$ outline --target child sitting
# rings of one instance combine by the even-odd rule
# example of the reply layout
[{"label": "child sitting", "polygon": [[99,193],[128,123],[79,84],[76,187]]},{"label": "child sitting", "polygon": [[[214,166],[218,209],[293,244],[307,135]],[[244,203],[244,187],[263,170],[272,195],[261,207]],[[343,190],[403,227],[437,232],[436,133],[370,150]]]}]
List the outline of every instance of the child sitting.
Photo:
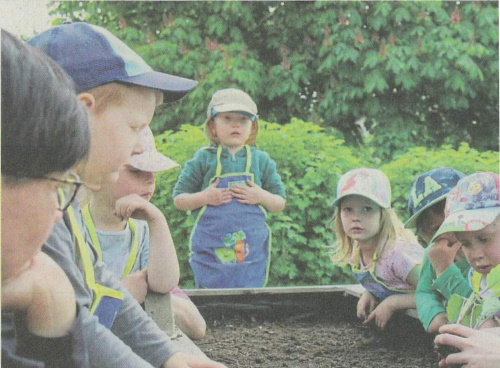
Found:
[{"label": "child sitting", "polygon": [[142,153],[131,156],[129,163],[121,171],[117,182],[103,185],[101,190],[92,192],[89,203],[83,208],[83,213],[89,235],[101,259],[116,276],[122,279],[123,283],[140,304],[144,302],[148,289],[161,293],[171,292],[175,322],[186,335],[195,339],[200,339],[205,335],[206,324],[198,310],[186,294],[177,287],[179,276],[179,269],[177,257],[167,221],[159,209],[149,202],[155,190],[155,178],[154,173],[180,166],[156,150],[153,134],[148,126],[143,130],[140,143],[144,149]]},{"label": "child sitting", "polygon": [[[461,250],[458,242],[451,244],[445,239],[429,245],[425,252],[421,271],[415,295],[417,312],[425,330],[430,333],[436,333],[441,326],[447,323],[445,304],[451,294],[458,293],[466,298],[472,291],[466,279],[466,275],[470,267]],[[416,228],[416,233],[425,245],[429,244],[434,235],[444,220],[444,209],[447,193],[453,189],[464,174],[449,167],[441,167],[420,174],[415,180],[410,191],[408,202],[408,208],[411,216],[404,226],[408,228]]]},{"label": "child sitting", "polygon": [[479,172],[461,179],[447,197],[445,212],[445,220],[437,232],[433,240],[438,241],[443,237],[447,237],[452,242],[455,237],[461,243],[465,256],[472,267],[469,274],[469,279],[473,292],[469,298],[456,294],[452,295],[448,303],[447,309],[449,321],[466,325],[473,328],[479,329],[499,326],[500,310],[500,203],[499,195],[500,187],[499,175],[492,172]]},{"label": "child sitting", "polygon": [[267,153],[254,147],[258,131],[257,106],[248,94],[238,89],[230,88],[215,92],[208,106],[205,132],[211,143],[209,147],[201,148],[191,160],[187,161],[174,188],[174,205],[180,209],[193,211],[196,221],[191,237],[191,248],[190,264],[194,272],[196,287],[203,288],[261,287],[266,285],[269,270],[271,247],[271,235],[266,222],[266,211],[279,212],[285,208],[285,188],[276,169],[276,164]]},{"label": "child sitting", "polygon": [[379,170],[366,168],[358,168],[345,173],[340,179],[337,186],[337,199],[332,203],[335,207],[334,224],[337,245],[333,261],[349,263],[356,277],[366,289],[359,300],[357,308],[357,317],[365,319],[364,324],[373,321],[383,330],[391,317],[397,310],[415,308],[415,300],[414,293],[418,280],[423,253],[423,249],[418,243],[413,233],[406,229],[391,208],[391,189],[389,181],[385,174]]}]

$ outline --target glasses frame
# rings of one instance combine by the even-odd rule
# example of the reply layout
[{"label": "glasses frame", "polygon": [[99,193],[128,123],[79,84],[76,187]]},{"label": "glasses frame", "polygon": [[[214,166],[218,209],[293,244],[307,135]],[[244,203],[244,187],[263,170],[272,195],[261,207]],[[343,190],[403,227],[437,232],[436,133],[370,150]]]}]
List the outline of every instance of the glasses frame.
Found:
[{"label": "glasses frame", "polygon": [[44,176],[42,179],[48,180],[59,183],[67,184],[71,184],[75,186],[74,188],[75,188],[72,194],[66,202],[64,206],[59,205],[57,209],[63,212],[69,207],[76,197],[79,190],[84,183],[81,181],[78,175],[74,173],[69,173],[70,178],[62,179],[56,178],[49,176]]}]

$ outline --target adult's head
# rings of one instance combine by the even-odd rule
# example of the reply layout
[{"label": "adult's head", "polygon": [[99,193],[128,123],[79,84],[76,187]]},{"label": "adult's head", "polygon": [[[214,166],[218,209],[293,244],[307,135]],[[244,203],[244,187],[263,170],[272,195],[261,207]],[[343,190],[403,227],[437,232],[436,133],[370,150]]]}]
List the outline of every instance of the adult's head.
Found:
[{"label": "adult's head", "polygon": [[90,139],[86,110],[78,100],[72,82],[61,68],[42,53],[25,44],[2,29],[1,92],[2,99],[1,112],[1,123],[2,223],[2,280],[17,275],[29,266],[31,258],[39,252],[42,244],[48,236],[54,223],[62,216],[57,194],[57,188],[76,188],[77,184],[70,184],[78,180],[73,176],[68,177],[68,171],[79,161],[87,155]]}]

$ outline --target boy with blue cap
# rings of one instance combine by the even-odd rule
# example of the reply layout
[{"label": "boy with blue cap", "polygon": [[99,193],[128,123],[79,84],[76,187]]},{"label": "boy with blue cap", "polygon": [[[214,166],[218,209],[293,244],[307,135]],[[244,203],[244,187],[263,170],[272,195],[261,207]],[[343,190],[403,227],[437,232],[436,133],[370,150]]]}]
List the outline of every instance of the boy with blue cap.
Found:
[{"label": "boy with blue cap", "polygon": [[410,191],[408,202],[408,209],[411,216],[405,224],[406,228],[416,228],[416,232],[422,242],[429,245],[425,253],[420,276],[416,291],[416,307],[419,318],[427,332],[436,333],[440,327],[448,322],[446,317],[445,304],[452,293],[459,293],[467,297],[471,291],[465,277],[469,267],[468,263],[459,250],[461,245],[455,242],[450,243],[446,238],[434,243],[429,243],[444,220],[444,208],[447,194],[452,190],[460,179],[466,175],[450,167],[440,167],[420,174],[415,180]]},{"label": "boy with blue cap", "polygon": [[[27,43],[42,50],[63,67],[73,80],[80,100],[87,107],[92,135],[90,152],[85,162],[75,169],[88,187],[99,189],[103,183],[116,181],[120,170],[128,161],[131,154],[143,153],[144,149],[139,142],[141,131],[150,124],[156,106],[162,102],[173,102],[184,96],[196,85],[196,81],[154,71],[131,49],[105,29],[85,23],[69,23],[54,27],[30,39]],[[107,271],[85,234],[79,204],[65,210],[63,218],[55,227],[43,250],[55,260],[65,271],[73,285],[77,296],[78,314],[83,330],[84,337],[81,342],[89,351],[90,367],[200,367],[215,368],[224,366],[203,357],[199,358],[181,352],[144,312],[140,306],[114,276]]]}]

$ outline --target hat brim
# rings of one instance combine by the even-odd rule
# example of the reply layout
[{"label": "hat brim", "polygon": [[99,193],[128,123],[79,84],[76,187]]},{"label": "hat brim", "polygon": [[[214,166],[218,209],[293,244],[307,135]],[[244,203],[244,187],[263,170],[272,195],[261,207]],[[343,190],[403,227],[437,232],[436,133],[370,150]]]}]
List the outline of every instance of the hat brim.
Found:
[{"label": "hat brim", "polygon": [[197,81],[168,74],[154,71],[150,71],[139,75],[119,78],[116,80],[121,82],[156,89],[163,92],[163,98],[165,103],[177,101],[183,97],[193,89],[198,83]]},{"label": "hat brim", "polygon": [[139,170],[147,172],[159,172],[166,171],[171,169],[181,167],[178,163],[156,151],[154,152],[145,152],[141,154],[136,155],[132,155],[130,159],[128,164],[133,167]]},{"label": "hat brim", "polygon": [[427,209],[440,201],[445,199],[447,195],[447,193],[446,193],[439,197],[438,197],[419,210],[409,218],[406,222],[404,226],[405,228],[412,229],[416,228],[416,225],[418,217]]},{"label": "hat brim", "polygon": [[442,224],[434,236],[431,242],[432,242],[439,236],[445,233],[452,232],[469,232],[481,230],[493,223],[500,214],[500,207],[491,207],[489,208],[482,208],[471,210],[463,210],[449,215]]},{"label": "hat brim", "polygon": [[390,208],[390,205],[388,206],[385,204],[377,200],[377,198],[363,194],[352,192],[354,193],[347,193],[340,197],[336,199],[332,202],[332,206],[338,206],[340,201],[344,198],[353,195],[355,195],[367,198],[374,202],[375,203],[379,206],[383,208]]},{"label": "hat brim", "polygon": [[241,104],[223,104],[221,105],[213,106],[213,109],[218,113],[231,112],[235,112],[243,114],[251,118],[253,117],[257,118],[257,113],[255,112],[249,111],[249,109],[247,105]]}]

